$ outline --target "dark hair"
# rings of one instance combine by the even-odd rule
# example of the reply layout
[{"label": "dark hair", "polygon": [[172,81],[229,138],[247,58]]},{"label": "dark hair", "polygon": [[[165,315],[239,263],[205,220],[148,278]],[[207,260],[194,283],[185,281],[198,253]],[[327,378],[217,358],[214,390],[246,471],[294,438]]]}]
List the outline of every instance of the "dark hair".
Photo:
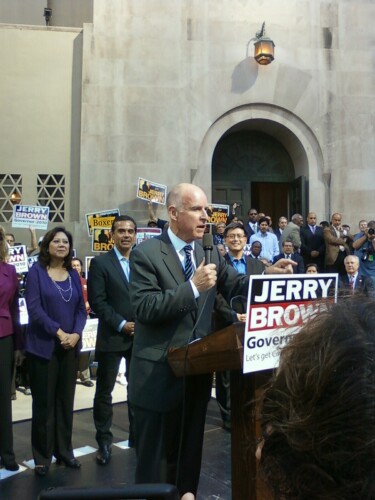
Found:
[{"label": "dark hair", "polygon": [[83,263],[81,259],[77,257],[72,257],[71,261],[72,259],[72,261],[77,260],[78,260],[81,266],[82,267],[83,267]]},{"label": "dark hair", "polygon": [[255,244],[259,244],[261,249],[262,247],[262,243],[258,240],[256,240],[252,242],[251,247],[251,249],[254,245]]},{"label": "dark hair", "polygon": [[373,321],[374,301],[352,297],[325,312],[321,313],[304,326],[281,352],[280,366],[263,396],[262,427],[264,438],[260,461],[262,473],[275,498],[292,500],[319,499],[339,500],[350,499],[375,499],[375,362],[375,345]]},{"label": "dark hair", "polygon": [[64,258],[64,267],[67,269],[71,269],[71,262],[73,254],[73,241],[71,233],[61,226],[52,229],[45,234],[41,242],[40,247],[40,251],[39,255],[38,260],[42,267],[46,268],[50,263],[51,259],[49,253],[49,245],[54,238],[58,232],[63,232],[67,236],[69,243],[69,251],[68,255]]},{"label": "dark hair", "polygon": [[306,271],[310,268],[313,267],[318,271],[319,271],[318,265],[315,263],[307,263],[305,267]]},{"label": "dark hair", "polygon": [[229,232],[236,229],[240,229],[244,232],[244,236],[246,235],[244,227],[241,223],[235,222],[233,223],[232,223],[227,226],[226,227],[223,234],[223,237],[226,238],[228,233]]},{"label": "dark hair", "polygon": [[115,227],[116,223],[122,221],[129,221],[133,223],[135,228],[135,232],[137,229],[137,225],[134,219],[131,217],[127,215],[119,215],[114,218],[111,229],[111,232],[114,232],[116,228]]},{"label": "dark hair", "polygon": [[261,217],[258,221],[258,223],[259,227],[261,223],[266,222],[269,227],[269,222],[268,218],[264,216],[265,217]]},{"label": "dark hair", "polygon": [[321,221],[319,225],[324,229],[325,228],[329,227],[330,225],[330,223],[329,222],[324,220],[325,221]]}]

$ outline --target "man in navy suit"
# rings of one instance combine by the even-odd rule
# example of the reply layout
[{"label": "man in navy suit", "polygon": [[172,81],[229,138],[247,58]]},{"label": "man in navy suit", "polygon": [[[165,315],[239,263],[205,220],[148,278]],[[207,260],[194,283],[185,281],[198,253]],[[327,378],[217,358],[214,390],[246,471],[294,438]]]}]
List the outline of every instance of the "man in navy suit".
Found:
[{"label": "man in navy suit", "polygon": [[294,252],[294,248],[292,240],[284,240],[282,247],[283,253],[279,254],[274,258],[273,263],[275,263],[281,259],[289,259],[297,263],[297,266],[293,267],[294,274],[305,274],[305,269],[303,259],[297,252]]},{"label": "man in navy suit", "polygon": [[[168,230],[160,236],[142,242],[130,254],[131,279],[130,284],[130,297],[136,320],[133,354],[130,369],[130,402],[134,409],[137,458],[136,483],[152,483],[167,482],[177,485],[182,500],[195,500],[199,481],[206,411],[211,389],[211,374],[205,374],[182,378],[176,377],[170,368],[167,357],[169,348],[185,346],[191,340],[204,337],[210,333],[212,312],[218,290],[228,301],[234,296],[247,294],[249,277],[237,273],[224,259],[214,246],[209,264],[204,263],[204,251],[198,240],[203,237],[208,219],[208,200],[202,189],[191,184],[182,183],[169,190],[167,205],[170,222]],[[277,265],[266,268],[265,272],[292,273],[290,261],[282,260]]]},{"label": "man in navy suit", "polygon": [[344,260],[346,275],[340,276],[339,291],[340,297],[345,297],[356,294],[362,294],[368,297],[375,298],[375,289],[371,277],[360,275],[359,268],[360,263],[358,257],[354,255],[347,255]]},{"label": "man in navy suit", "polygon": [[[109,463],[111,456],[112,434],[111,430],[113,412],[112,407],[112,392],[115,385],[121,359],[125,358],[127,380],[132,350],[134,330],[134,317],[129,296],[129,256],[135,241],[137,224],[130,216],[122,215],[115,218],[112,225],[111,234],[115,247],[107,253],[92,260],[90,264],[88,279],[88,298],[91,308],[99,319],[95,354],[98,365],[93,417],[96,429],[96,437],[99,447],[96,460],[99,465],[105,465]],[[129,431],[129,446],[133,446],[133,414],[128,401]]]},{"label": "man in navy suit", "polygon": [[323,272],[324,268],[325,241],[324,239],[323,228],[317,225],[317,218],[315,212],[310,212],[307,216],[307,224],[300,229],[301,245],[301,254],[304,260],[305,267],[307,263],[313,263],[317,264],[319,272]]}]

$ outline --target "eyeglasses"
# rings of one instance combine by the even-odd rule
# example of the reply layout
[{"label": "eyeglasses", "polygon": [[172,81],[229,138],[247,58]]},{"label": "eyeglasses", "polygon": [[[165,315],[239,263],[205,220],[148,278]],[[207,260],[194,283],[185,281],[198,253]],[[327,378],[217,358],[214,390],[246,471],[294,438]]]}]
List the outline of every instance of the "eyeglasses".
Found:
[{"label": "eyeglasses", "polygon": [[225,237],[231,240],[238,239],[240,240],[246,236],[242,234],[230,234]]}]

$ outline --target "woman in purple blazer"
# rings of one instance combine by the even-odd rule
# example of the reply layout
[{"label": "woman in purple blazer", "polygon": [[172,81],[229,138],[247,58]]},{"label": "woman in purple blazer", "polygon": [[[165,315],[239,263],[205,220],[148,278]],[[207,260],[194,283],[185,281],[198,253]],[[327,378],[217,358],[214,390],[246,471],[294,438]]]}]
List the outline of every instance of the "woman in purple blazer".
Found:
[{"label": "woman in purple blazer", "polygon": [[13,447],[12,420],[11,393],[11,386],[13,369],[13,365],[17,357],[19,357],[22,346],[21,331],[19,323],[18,282],[15,267],[6,263],[8,252],[8,244],[6,243],[4,229],[0,226],[0,452],[1,466],[10,471],[15,471],[20,468],[16,462]]},{"label": "woman in purple blazer", "polygon": [[56,458],[58,464],[62,463],[68,467],[78,469],[81,464],[73,455],[72,441],[73,409],[79,351],[81,342],[81,336],[86,320],[86,312],[79,275],[71,266],[73,245],[71,234],[62,227],[58,227],[49,231],[44,237],[40,247],[39,261],[29,270],[25,294],[29,317],[29,321],[25,338],[25,350],[29,359],[30,383],[33,400],[32,425],[32,448],[35,464],[35,475],[45,476],[49,469],[53,454]]}]

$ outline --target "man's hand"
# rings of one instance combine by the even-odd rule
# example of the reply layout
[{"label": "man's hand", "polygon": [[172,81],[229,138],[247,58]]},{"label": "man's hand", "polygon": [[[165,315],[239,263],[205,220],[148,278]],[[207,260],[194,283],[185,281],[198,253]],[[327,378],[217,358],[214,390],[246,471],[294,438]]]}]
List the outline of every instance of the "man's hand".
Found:
[{"label": "man's hand", "polygon": [[265,268],[265,274],[293,274],[293,266],[297,266],[297,263],[289,259],[283,259],[278,260],[275,264],[274,264]]},{"label": "man's hand", "polygon": [[243,314],[237,313],[237,318],[239,322],[246,322],[246,313]]},{"label": "man's hand", "polygon": [[124,333],[130,336],[133,336],[134,334],[134,329],[135,323],[130,321],[127,321],[123,327],[122,330]]},{"label": "man's hand", "polygon": [[312,250],[310,256],[313,258],[315,258],[319,256],[319,252],[316,250]]},{"label": "man's hand", "polygon": [[215,286],[217,280],[217,276],[216,265],[211,263],[205,266],[203,260],[196,270],[192,278],[192,281],[200,293],[208,290]]}]

